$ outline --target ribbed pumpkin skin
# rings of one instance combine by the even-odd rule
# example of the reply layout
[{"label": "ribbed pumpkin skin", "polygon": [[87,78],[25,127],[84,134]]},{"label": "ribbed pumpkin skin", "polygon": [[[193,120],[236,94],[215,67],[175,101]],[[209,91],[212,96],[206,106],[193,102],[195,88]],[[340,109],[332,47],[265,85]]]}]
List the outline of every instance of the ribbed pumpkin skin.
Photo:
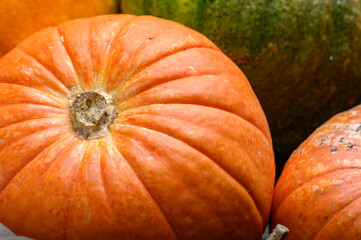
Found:
[{"label": "ribbed pumpkin skin", "polygon": [[[260,239],[268,218],[272,199],[275,170],[271,139],[265,115],[245,76],[238,67],[204,36],[177,23],[152,17],[125,15],[110,15],[68,22],[58,27],[47,28],[25,40],[0,60],[0,128],[0,221],[17,234],[40,239]],[[118,113],[106,136],[91,140],[83,140],[74,134],[69,114],[69,95],[74,86],[84,91],[101,90],[113,96]]]},{"label": "ribbed pumpkin skin", "polygon": [[337,240],[341,239],[354,240],[361,240],[361,157],[360,153],[361,139],[360,135],[361,129],[361,105],[335,116],[316,130],[313,134],[294,151],[287,163],[276,185],[272,210],[272,225],[279,223],[288,227],[291,231],[287,236],[287,240]]},{"label": "ribbed pumpkin skin", "polygon": [[122,13],[141,15],[151,15],[179,22],[202,33],[210,39],[242,69],[248,78],[266,114],[271,131],[278,170],[282,170],[283,166],[294,150],[319,126],[336,113],[347,110],[361,102],[360,82],[361,76],[361,1],[357,0],[241,0],[120,0]]}]

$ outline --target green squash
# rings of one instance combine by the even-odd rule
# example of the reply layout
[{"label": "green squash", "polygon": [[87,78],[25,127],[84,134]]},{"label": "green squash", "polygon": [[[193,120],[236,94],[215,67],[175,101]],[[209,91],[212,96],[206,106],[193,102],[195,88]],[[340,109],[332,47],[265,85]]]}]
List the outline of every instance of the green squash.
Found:
[{"label": "green squash", "polygon": [[277,163],[281,167],[295,148],[318,126],[336,113],[347,109],[361,102],[361,0],[196,0],[121,0],[121,12],[139,15],[147,14],[177,21],[202,33],[216,43],[244,72],[248,78],[263,107],[268,119],[272,134]]}]

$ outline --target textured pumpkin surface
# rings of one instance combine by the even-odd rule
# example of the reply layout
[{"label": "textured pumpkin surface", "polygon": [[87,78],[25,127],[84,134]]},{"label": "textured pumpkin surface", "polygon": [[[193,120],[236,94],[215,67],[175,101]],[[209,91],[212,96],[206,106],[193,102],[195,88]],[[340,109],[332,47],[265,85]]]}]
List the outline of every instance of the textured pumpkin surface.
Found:
[{"label": "textured pumpkin surface", "polygon": [[[265,115],[245,76],[238,67],[204,36],[177,23],[152,17],[135,17],[131,15],[114,15],[71,21],[56,27],[47,28],[26,39],[0,60],[0,140],[0,221],[17,234],[40,239],[260,239],[267,223],[272,198],[275,170],[271,139]],[[91,139],[80,137],[74,129],[71,109],[73,96],[77,91],[84,92],[94,91],[108,94],[118,112],[104,136]]]},{"label": "textured pumpkin surface", "polygon": [[208,37],[242,69],[248,78],[266,114],[272,134],[278,170],[282,170],[282,166],[290,156],[293,150],[319,126],[333,115],[350,108],[361,102],[360,82],[361,76],[361,17],[361,3],[357,0],[340,0],[336,1],[322,0],[272,0],[268,1],[260,0],[121,0],[121,9],[123,13],[140,14],[148,14],[180,22],[202,33]]},{"label": "textured pumpkin surface", "polygon": [[338,114],[320,127],[293,153],[286,165],[276,185],[272,213],[272,221],[274,225],[280,222],[291,230],[286,239],[329,240],[337,239],[357,240],[361,239],[361,147],[361,104],[348,111]]},{"label": "textured pumpkin surface", "polygon": [[40,0],[0,0],[0,56],[12,49],[18,42],[36,31],[49,26],[54,26],[70,19],[93,16],[101,14],[113,13],[117,12],[117,0],[83,0],[79,1],[65,0],[52,0],[48,1]]}]

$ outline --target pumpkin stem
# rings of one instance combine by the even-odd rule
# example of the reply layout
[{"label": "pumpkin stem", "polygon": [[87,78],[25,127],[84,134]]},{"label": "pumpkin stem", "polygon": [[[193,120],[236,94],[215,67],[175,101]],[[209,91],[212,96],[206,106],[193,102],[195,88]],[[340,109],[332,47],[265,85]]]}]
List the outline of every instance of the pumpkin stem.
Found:
[{"label": "pumpkin stem", "polygon": [[270,235],[267,239],[268,240],[284,240],[289,231],[290,230],[286,227],[280,224],[277,224]]},{"label": "pumpkin stem", "polygon": [[76,95],[73,99],[70,106],[70,112],[74,130],[75,134],[84,139],[93,139],[101,137],[107,134],[109,125],[113,122],[116,115],[117,114],[111,97],[107,94],[102,92],[91,91],[87,91]]}]

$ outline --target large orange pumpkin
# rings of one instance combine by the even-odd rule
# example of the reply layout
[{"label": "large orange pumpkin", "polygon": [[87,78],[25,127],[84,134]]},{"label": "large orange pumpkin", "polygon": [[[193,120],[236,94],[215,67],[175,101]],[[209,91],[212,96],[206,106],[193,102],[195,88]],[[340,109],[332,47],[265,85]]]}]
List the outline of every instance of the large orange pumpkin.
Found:
[{"label": "large orange pumpkin", "polygon": [[291,229],[286,239],[291,240],[361,240],[361,234],[361,117],[361,104],[351,110],[338,114],[315,131],[290,157],[276,185],[272,210],[272,221],[274,225],[278,223],[282,224]]},{"label": "large orange pumpkin", "polygon": [[117,2],[116,0],[39,0],[0,0],[0,56],[12,49],[18,42],[36,31],[49,26],[54,26],[68,20],[83,17],[88,17],[103,14],[116,13],[118,9]]},{"label": "large orange pumpkin", "polygon": [[238,67],[204,36],[179,24],[153,17],[136,17],[129,15],[111,15],[67,22],[59,26],[45,29],[24,40],[0,60],[0,125],[0,221],[16,233],[39,239],[254,239],[260,239],[268,218],[272,199],[275,169],[270,133],[264,113],[246,78]]}]

